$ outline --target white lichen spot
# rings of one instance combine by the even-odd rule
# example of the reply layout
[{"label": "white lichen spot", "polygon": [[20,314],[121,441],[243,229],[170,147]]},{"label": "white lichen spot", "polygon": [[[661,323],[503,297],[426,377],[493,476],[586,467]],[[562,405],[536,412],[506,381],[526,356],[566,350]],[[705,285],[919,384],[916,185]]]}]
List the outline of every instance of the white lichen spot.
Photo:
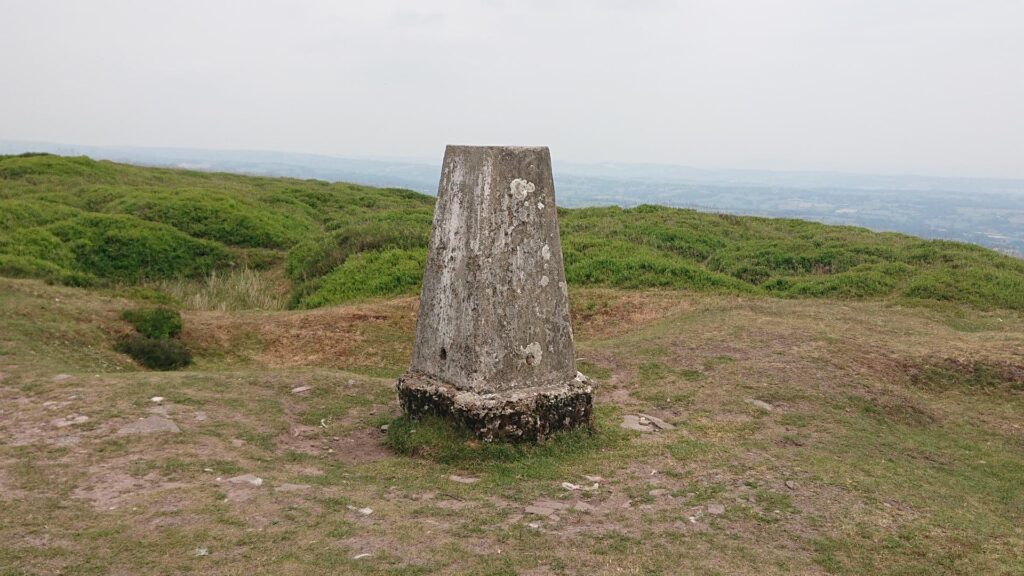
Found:
[{"label": "white lichen spot", "polygon": [[540,284],[542,287],[546,287],[549,282],[548,276],[544,275],[543,275],[540,280]]},{"label": "white lichen spot", "polygon": [[545,260],[549,260],[551,255],[549,246],[546,244],[542,246],[541,254],[543,259]]},{"label": "white lichen spot", "polygon": [[539,364],[542,358],[543,350],[538,342],[533,342],[520,350],[527,364],[533,366]]},{"label": "white lichen spot", "polygon": [[567,296],[568,295],[567,290],[567,284],[564,282],[559,282],[559,287],[560,287],[563,294]]},{"label": "white lichen spot", "polygon": [[521,201],[526,199],[529,194],[535,191],[535,186],[533,183],[521,178],[515,178],[510,184],[510,192],[515,199]]},{"label": "white lichen spot", "polygon": [[543,210],[545,206],[543,202],[538,202],[537,204],[537,208],[541,210]]}]

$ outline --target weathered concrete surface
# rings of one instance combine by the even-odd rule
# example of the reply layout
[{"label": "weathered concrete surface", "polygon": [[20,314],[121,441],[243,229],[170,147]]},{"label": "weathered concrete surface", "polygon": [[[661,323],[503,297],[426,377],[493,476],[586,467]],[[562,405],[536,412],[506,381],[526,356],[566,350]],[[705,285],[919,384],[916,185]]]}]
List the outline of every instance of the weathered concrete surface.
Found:
[{"label": "weathered concrete surface", "polygon": [[[449,146],[446,150],[428,252],[410,371],[397,383],[403,407],[409,414],[436,413],[447,415],[474,429],[483,439],[541,437],[549,431],[589,423],[592,389],[585,377],[577,378],[549,152],[547,148]],[[552,421],[537,423],[538,416]]]}]

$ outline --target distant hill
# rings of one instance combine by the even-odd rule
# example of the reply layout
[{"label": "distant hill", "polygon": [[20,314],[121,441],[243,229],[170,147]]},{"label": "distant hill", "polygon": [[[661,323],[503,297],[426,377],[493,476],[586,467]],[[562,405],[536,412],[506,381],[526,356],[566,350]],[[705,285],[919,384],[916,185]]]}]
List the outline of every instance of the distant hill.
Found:
[{"label": "distant hill", "polygon": [[[161,288],[157,281],[205,277],[217,270],[253,269],[278,273],[287,285],[290,306],[309,308],[378,296],[416,292],[419,286],[434,199],[411,190],[374,188],[362,185],[123,165],[107,161],[37,154],[0,157],[0,274],[84,286],[139,286]],[[1024,262],[973,245],[794,220],[735,216],[645,205],[632,208],[600,207],[559,210],[567,277],[571,285],[675,289],[795,298],[889,298],[912,302],[950,301],[982,308],[1024,309]]]},{"label": "distant hill", "polygon": [[[742,215],[796,218],[827,223],[861,226],[878,231],[893,231],[929,238],[956,240],[980,244],[1019,257],[1024,257],[1024,180],[780,171],[723,169],[702,169],[673,165],[614,163],[589,164],[558,162],[556,153],[555,178],[561,207],[662,205]],[[29,151],[48,152],[71,156],[80,155],[136,164],[320,180],[409,189],[434,195],[439,177],[440,157],[431,159],[357,159],[308,154],[263,151],[87,146],[0,140],[0,154],[14,154]]]}]

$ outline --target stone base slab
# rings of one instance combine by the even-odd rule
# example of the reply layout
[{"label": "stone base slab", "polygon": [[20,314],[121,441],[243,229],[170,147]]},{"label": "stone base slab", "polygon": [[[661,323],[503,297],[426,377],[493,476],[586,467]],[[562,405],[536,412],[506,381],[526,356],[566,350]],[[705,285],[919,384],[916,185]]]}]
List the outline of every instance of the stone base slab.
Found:
[{"label": "stone base slab", "polygon": [[451,385],[421,373],[409,372],[399,378],[396,386],[400,403],[404,412],[414,418],[429,415],[435,415],[453,421],[456,425],[469,429],[482,441],[506,440],[517,441],[539,441],[558,431],[584,426],[592,428],[593,386],[587,377],[578,372],[575,378],[564,384],[516,390],[501,393],[483,394],[460,390]]}]

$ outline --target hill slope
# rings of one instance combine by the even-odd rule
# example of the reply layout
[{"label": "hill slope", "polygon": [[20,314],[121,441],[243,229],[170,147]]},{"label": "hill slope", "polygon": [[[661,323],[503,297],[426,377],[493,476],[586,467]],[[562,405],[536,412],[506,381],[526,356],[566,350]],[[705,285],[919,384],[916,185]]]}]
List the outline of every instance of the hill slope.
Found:
[{"label": "hill slope", "polygon": [[[434,199],[414,192],[321,182],[147,168],[46,155],[0,156],[0,275],[41,278],[70,285],[147,284],[169,279],[208,278],[213,271],[247,268],[280,272],[291,307],[309,308],[377,296],[414,293],[418,288]],[[559,210],[567,277],[570,285],[633,288],[663,287],[711,292],[788,297],[884,298],[961,302],[980,308],[1024,309],[1024,262],[976,246],[790,220],[708,214],[687,210],[643,206],[632,209],[598,208]]]}]

